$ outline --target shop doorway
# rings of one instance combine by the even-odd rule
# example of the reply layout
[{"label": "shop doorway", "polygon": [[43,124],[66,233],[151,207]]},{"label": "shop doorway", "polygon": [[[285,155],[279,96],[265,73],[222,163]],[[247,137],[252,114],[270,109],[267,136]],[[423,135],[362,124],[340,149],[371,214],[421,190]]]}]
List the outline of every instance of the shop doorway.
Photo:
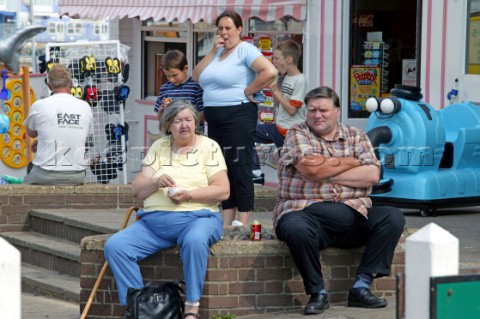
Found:
[{"label": "shop doorway", "polygon": [[370,114],[365,108],[365,102],[370,96],[379,97],[389,95],[390,90],[397,84],[419,86],[420,34],[421,0],[350,0],[350,17],[349,56],[348,111],[345,109],[348,119],[366,119]]}]

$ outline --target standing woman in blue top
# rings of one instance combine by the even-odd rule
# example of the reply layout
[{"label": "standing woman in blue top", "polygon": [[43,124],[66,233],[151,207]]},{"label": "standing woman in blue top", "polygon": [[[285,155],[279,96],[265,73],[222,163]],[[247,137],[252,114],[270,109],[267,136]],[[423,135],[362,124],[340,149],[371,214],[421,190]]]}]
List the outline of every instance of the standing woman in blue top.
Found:
[{"label": "standing woman in blue top", "polygon": [[212,49],[198,64],[193,71],[193,77],[200,85],[204,91],[203,97],[205,118],[208,124],[208,136],[218,142],[222,148],[227,165],[230,184],[230,198],[222,203],[222,210],[224,226],[231,225],[238,211],[238,219],[244,226],[248,225],[249,213],[254,207],[254,188],[250,166],[254,143],[253,139],[258,115],[258,102],[253,96],[275,80],[277,71],[273,64],[252,44],[242,41],[241,36],[243,25],[240,15],[233,11],[225,11],[216,18],[217,34]]}]

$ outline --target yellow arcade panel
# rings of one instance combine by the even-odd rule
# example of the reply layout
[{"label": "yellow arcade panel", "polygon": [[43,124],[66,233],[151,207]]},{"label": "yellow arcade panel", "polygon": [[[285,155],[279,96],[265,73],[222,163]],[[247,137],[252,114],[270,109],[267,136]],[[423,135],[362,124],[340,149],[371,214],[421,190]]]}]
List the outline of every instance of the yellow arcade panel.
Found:
[{"label": "yellow arcade panel", "polygon": [[[9,95],[8,99],[4,101],[4,114],[8,116],[10,120],[10,127],[7,133],[3,134],[0,141],[1,159],[5,165],[14,168],[20,168],[25,167],[28,163],[28,152],[29,152],[26,141],[26,132],[23,123],[25,116],[25,108],[23,98],[22,79],[9,79],[6,83],[6,87],[9,91]],[[30,86],[30,101],[32,104],[35,100],[34,90]]]}]

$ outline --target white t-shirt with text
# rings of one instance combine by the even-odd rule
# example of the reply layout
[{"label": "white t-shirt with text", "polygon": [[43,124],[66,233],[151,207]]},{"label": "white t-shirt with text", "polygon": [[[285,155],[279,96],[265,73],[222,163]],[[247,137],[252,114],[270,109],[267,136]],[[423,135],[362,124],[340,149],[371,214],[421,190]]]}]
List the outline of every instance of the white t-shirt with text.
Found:
[{"label": "white t-shirt with text", "polygon": [[85,170],[87,165],[85,154],[85,144],[87,137],[93,130],[93,117],[90,105],[86,102],[66,93],[58,93],[48,97],[37,101],[31,106],[28,117],[24,121],[25,126],[38,132],[37,140],[38,140],[37,150],[33,163],[37,166],[50,171],[78,171]]}]

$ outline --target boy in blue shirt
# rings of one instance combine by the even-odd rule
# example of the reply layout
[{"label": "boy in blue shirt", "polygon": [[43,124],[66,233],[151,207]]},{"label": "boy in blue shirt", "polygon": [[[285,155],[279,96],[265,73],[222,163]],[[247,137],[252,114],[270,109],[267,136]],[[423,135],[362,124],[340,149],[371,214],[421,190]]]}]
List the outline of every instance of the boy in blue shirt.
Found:
[{"label": "boy in blue shirt", "polygon": [[204,107],[203,102],[203,91],[199,84],[193,80],[193,78],[187,74],[188,70],[188,63],[185,54],[178,50],[170,50],[165,53],[161,61],[163,71],[168,81],[160,87],[160,91],[155,104],[154,111],[157,112],[157,119],[161,119],[164,110],[168,105],[171,102],[176,99],[184,99],[191,103],[199,114],[201,121],[199,128],[200,132],[203,133],[203,127],[204,115],[203,111]]}]

